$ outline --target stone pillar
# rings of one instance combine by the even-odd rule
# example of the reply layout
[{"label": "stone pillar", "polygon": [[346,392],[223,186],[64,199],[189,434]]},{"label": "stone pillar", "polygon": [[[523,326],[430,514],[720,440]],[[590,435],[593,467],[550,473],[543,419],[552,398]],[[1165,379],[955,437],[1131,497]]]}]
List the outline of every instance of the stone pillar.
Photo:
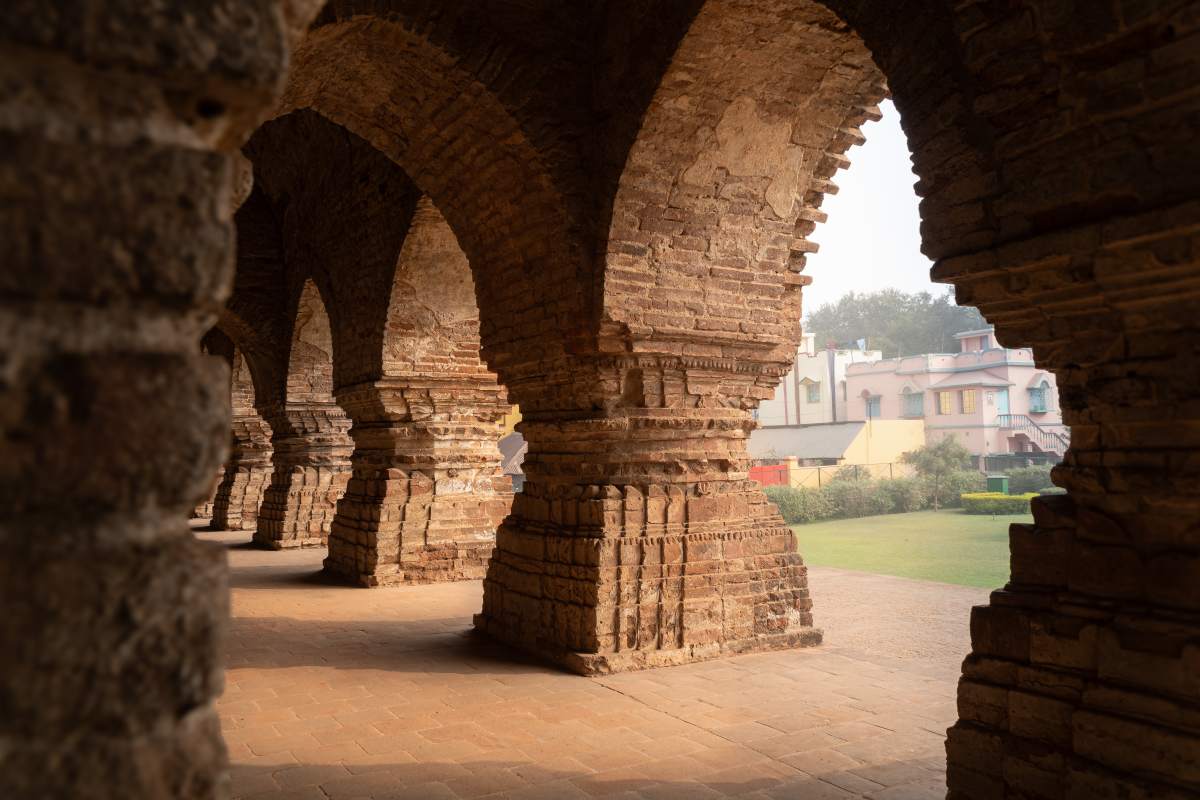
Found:
[{"label": "stone pillar", "polygon": [[747,438],[754,425],[747,404],[734,399],[753,391],[753,378],[721,369],[721,364],[649,357],[576,365],[555,377],[512,386],[523,407],[519,428],[528,441],[523,492],[515,496],[512,513],[498,530],[496,550],[486,578],[483,609],[475,624],[484,633],[586,674],[680,663],[735,653],[819,643],[821,633],[813,628],[806,574],[793,534],[748,473]]},{"label": "stone pillar", "polygon": [[230,455],[213,501],[210,528],[214,530],[253,530],[257,528],[258,513],[273,472],[271,457],[272,451],[269,426],[256,414],[233,416],[233,438]]},{"label": "stone pillar", "polygon": [[214,499],[210,527],[215,530],[256,530],[259,510],[273,471],[271,460],[271,430],[254,407],[254,391],[244,357],[239,350],[234,356],[232,390],[232,438],[230,454]]},{"label": "stone pillar", "polygon": [[214,508],[215,500],[226,471],[224,465],[217,470],[212,480],[212,485],[204,501],[199,504],[191,511],[190,516],[193,519],[212,520],[214,513]]},{"label": "stone pillar", "polygon": [[272,100],[287,58],[282,16],[271,2],[239,7],[239,13],[184,14],[179,3],[143,4],[116,0],[95,17],[79,6],[56,4],[0,11],[0,208],[0,241],[4,242],[0,294],[0,606],[0,797],[210,800],[228,795],[227,758],[213,701],[222,689],[221,651],[229,606],[224,549],[197,541],[187,526],[188,513],[205,497],[228,442],[227,366],[201,354],[198,344],[227,294],[233,271],[232,175],[226,149]]},{"label": "stone pillar", "polygon": [[471,267],[450,226],[426,196],[416,201],[403,243],[390,271],[391,291],[379,327],[379,367],[335,391],[338,402],[353,420],[354,475],[338,508],[325,569],[356,585],[481,579],[495,539],[495,530],[511,503],[511,482],[502,475],[498,442],[502,434],[501,421],[510,408],[504,391],[480,358],[479,315]]},{"label": "stone pillar", "polygon": [[[1181,297],[1200,283],[1195,240],[1200,209],[1193,204],[1113,221],[1064,236],[1021,242],[992,257],[994,263],[1045,264],[1022,285],[1058,288],[1054,282],[1095,275],[1099,285],[1078,282],[1069,287],[1071,317],[1043,325],[1019,303],[1011,321],[996,315],[1034,345],[1039,362],[1056,369],[1064,418],[1072,430],[1070,451],[1052,476],[1070,495],[1035,498],[1032,523],[1010,526],[1012,579],[971,614],[971,648],[958,689],[959,719],[947,739],[949,797],[955,800],[985,800],[1007,798],[1179,798],[1200,796],[1200,459],[1200,374],[1196,361],[1200,348],[1194,305]],[[990,301],[1005,283],[990,276],[960,293],[960,299]],[[1062,265],[1075,244],[1069,268]]]},{"label": "stone pillar", "polygon": [[421,386],[385,379],[377,383],[338,391],[338,400],[355,422],[351,432],[354,441],[353,476],[338,507],[324,568],[332,574],[359,585],[482,579],[495,541],[495,531],[511,503],[511,484],[501,473],[498,445],[501,419],[510,408],[494,378],[481,380],[449,379]]},{"label": "stone pillar", "polygon": [[261,545],[275,549],[324,546],[328,539],[338,500],[345,489],[350,476],[350,455],[353,447],[348,435],[350,421],[336,405],[311,403],[284,410],[263,412],[272,429],[273,467],[270,482],[265,491],[253,540]]}]

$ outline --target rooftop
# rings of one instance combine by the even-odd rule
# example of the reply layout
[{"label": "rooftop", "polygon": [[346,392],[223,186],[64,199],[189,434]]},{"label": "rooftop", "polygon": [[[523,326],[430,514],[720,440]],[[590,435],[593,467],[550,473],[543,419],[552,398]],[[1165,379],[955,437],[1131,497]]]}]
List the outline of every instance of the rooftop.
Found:
[{"label": "rooftop", "polygon": [[847,449],[861,431],[866,423],[861,421],[850,421],[821,424],[774,426],[762,426],[752,432],[748,446],[751,458],[763,458],[801,456],[807,458],[834,459],[844,457]]}]

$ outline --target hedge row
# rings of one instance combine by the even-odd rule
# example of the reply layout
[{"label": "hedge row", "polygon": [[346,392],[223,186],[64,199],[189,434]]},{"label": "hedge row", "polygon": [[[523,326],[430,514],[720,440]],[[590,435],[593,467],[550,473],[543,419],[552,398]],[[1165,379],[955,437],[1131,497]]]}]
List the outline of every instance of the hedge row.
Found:
[{"label": "hedge row", "polygon": [[1027,467],[1011,469],[1006,473],[1009,478],[1009,485],[1008,490],[1010,494],[1015,495],[1036,492],[1053,485],[1050,476],[1052,467],[1048,465],[1035,465]]},{"label": "hedge row", "polygon": [[819,489],[772,486],[763,489],[768,497],[777,505],[784,520],[790,524],[807,523],[836,518],[850,518],[916,511],[933,507],[934,495],[938,495],[940,508],[959,506],[961,494],[985,489],[985,477],[975,471],[961,471],[942,476],[936,483],[931,478],[909,477],[876,480],[866,479],[857,480],[841,475]]},{"label": "hedge row", "polygon": [[1023,514],[1028,512],[1030,499],[1038,496],[1038,491],[1015,495],[995,492],[964,493],[961,498],[965,513],[972,514]]}]

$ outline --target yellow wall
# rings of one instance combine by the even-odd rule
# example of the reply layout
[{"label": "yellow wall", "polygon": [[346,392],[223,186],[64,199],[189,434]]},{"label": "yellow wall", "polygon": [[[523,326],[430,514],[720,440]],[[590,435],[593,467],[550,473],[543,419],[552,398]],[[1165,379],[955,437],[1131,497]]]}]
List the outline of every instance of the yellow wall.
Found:
[{"label": "yellow wall", "polygon": [[501,438],[513,432],[516,424],[521,420],[521,414],[518,405],[513,405],[508,414],[506,414],[502,420],[503,432],[502,430]]},{"label": "yellow wall", "polygon": [[892,463],[899,462],[903,453],[918,449],[925,445],[925,430],[923,420],[868,420],[859,434],[846,450],[842,465]]},{"label": "yellow wall", "polygon": [[860,433],[847,448],[844,459],[837,465],[814,467],[799,466],[796,459],[789,457],[789,484],[796,488],[818,488],[832,480],[838,471],[847,466],[861,466],[864,476],[875,478],[909,477],[915,473],[912,467],[901,462],[901,456],[905,453],[922,447],[925,443],[924,423],[920,420],[876,420],[867,422]]}]

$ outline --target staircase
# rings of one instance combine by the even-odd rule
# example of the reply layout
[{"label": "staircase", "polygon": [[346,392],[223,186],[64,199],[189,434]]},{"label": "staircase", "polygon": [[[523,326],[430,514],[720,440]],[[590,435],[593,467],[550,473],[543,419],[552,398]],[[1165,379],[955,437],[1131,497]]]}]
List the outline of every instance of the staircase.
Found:
[{"label": "staircase", "polygon": [[1055,453],[1061,456],[1065,454],[1070,444],[1069,428],[1064,428],[1062,432],[1049,430],[1041,426],[1038,422],[1023,414],[1003,414],[997,416],[1000,428],[1018,431],[1024,434],[1042,451]]}]

